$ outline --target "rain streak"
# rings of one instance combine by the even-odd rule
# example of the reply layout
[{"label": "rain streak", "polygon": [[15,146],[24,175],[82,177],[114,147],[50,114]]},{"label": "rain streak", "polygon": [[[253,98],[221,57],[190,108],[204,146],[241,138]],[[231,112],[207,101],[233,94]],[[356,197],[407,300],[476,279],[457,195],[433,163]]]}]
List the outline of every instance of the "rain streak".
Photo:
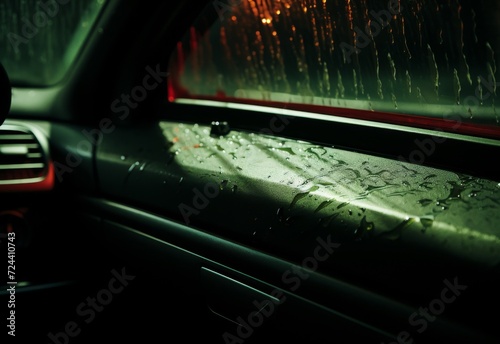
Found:
[{"label": "rain streak", "polygon": [[500,40],[493,29],[500,18],[500,4],[491,0],[474,1],[401,0],[381,1],[355,0],[269,0],[265,1],[239,0],[226,7],[223,17],[213,9],[213,22],[204,21],[192,28],[189,35],[179,45],[170,67],[176,86],[191,96],[240,98],[350,108],[374,111],[387,111],[439,117],[459,114],[467,121],[498,125],[499,119],[496,108],[496,77]]}]

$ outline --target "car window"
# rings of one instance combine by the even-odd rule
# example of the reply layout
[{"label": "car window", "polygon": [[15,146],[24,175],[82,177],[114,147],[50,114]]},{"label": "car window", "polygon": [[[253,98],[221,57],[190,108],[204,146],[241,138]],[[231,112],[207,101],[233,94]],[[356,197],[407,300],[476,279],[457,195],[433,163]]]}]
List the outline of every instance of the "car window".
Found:
[{"label": "car window", "polygon": [[59,81],[78,55],[79,51],[106,0],[80,0],[76,1],[60,0],[0,0],[0,23],[2,35],[0,35],[0,59],[13,83],[17,85],[44,86],[50,85]]},{"label": "car window", "polygon": [[170,61],[169,97],[172,102],[187,99],[204,99],[263,104],[322,113],[399,123],[404,116],[407,125],[426,126],[454,122],[448,129],[460,131],[472,125],[498,137],[500,119],[497,98],[497,70],[500,45],[500,4],[494,0],[463,1],[409,0],[374,1],[365,0],[237,1],[217,0],[211,3],[179,44]]}]

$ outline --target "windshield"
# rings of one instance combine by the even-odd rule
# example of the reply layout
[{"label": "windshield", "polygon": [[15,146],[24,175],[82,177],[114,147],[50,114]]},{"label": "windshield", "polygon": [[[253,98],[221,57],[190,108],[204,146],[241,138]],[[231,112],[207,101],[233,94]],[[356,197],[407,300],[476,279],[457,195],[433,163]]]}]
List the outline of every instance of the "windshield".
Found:
[{"label": "windshield", "polygon": [[14,85],[45,86],[54,84],[61,80],[77,56],[97,17],[106,0],[44,0],[0,0],[0,26],[2,34],[0,36],[0,60],[7,71]]},{"label": "windshield", "polygon": [[[391,118],[392,123],[405,115],[417,116],[417,120],[430,121],[430,116],[438,120],[460,116],[461,123],[467,123],[497,131],[500,120],[496,102],[497,92],[497,69],[500,53],[500,2],[493,0],[466,1],[406,0],[377,1],[361,0],[309,0],[291,1],[271,0],[267,1],[236,1],[229,6],[217,1],[209,7],[178,46],[170,65],[170,100],[176,101],[182,98],[228,100],[240,102],[258,102],[270,105],[293,107],[332,114],[344,113],[357,115],[363,111],[364,118]],[[361,111],[347,113],[345,109]],[[384,117],[379,113],[390,113]]]}]

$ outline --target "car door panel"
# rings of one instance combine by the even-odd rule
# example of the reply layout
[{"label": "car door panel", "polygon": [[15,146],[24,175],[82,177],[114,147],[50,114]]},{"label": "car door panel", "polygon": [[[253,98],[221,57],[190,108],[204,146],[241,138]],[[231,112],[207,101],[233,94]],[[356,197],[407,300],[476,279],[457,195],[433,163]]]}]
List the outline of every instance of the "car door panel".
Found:
[{"label": "car door panel", "polygon": [[[317,270],[324,276],[348,283],[343,293],[328,284],[322,287],[311,279],[301,282],[297,294],[347,316],[361,321],[397,336],[397,328],[405,328],[412,309],[430,302],[443,285],[443,280],[461,277],[460,281],[483,282],[496,263],[496,241],[480,236],[481,226],[471,226],[469,235],[480,240],[463,242],[464,230],[455,230],[449,225],[463,228],[460,217],[453,214],[461,207],[446,212],[438,211],[435,217],[427,214],[411,220],[419,201],[434,191],[437,197],[450,196],[454,189],[441,186],[468,180],[466,176],[432,168],[407,165],[381,158],[278,137],[266,137],[235,130],[226,137],[211,137],[209,126],[165,121],[141,125],[141,134],[133,142],[128,128],[119,128],[104,139],[97,153],[97,166],[104,196],[134,208],[181,223],[187,220],[180,209],[183,203],[194,211],[188,227],[192,227],[207,239],[185,240],[185,230],[165,232],[155,225],[148,225],[146,221],[134,219],[133,209],[111,218],[136,225],[139,232],[202,254],[214,254],[213,260],[244,273],[282,288],[291,287],[281,279],[286,268],[279,273],[262,274],[253,261],[245,262],[235,259],[233,250],[225,253],[220,246],[210,253],[208,243],[217,237],[299,265],[312,255],[322,235],[324,243],[330,233],[343,245]],[[418,192],[413,201],[387,206],[382,203],[395,196],[373,192],[346,188],[356,183],[357,174],[364,169],[389,174],[393,185],[374,185],[373,190],[388,188],[407,197],[408,186],[404,182],[411,174],[413,184],[436,178],[435,183]],[[447,325],[461,338],[477,337],[485,324],[468,317],[473,309],[469,303],[447,319],[437,319],[435,333],[448,333]],[[386,316],[396,319],[388,324],[387,318],[377,320],[370,312],[380,308],[367,306],[375,301],[363,301],[364,307],[356,311],[354,306],[364,290],[394,300],[394,312]],[[315,174],[307,168],[307,157],[299,173],[292,174],[299,164],[288,163],[290,156],[299,155],[316,159],[322,154],[332,154],[323,162],[326,172]],[[496,182],[480,181],[486,195],[494,197]],[[458,324],[464,321],[472,321],[471,330]],[[497,216],[485,207],[486,217]],[[198,276],[199,265],[190,274]],[[487,249],[480,251],[474,248],[476,244]],[[248,159],[240,152],[250,150]],[[208,202],[203,208],[203,191]],[[370,180],[368,174],[357,181]],[[331,178],[336,172],[340,183]],[[231,144],[239,144],[238,148],[231,150]],[[337,192],[326,191],[334,185]],[[473,297],[480,297],[479,292],[476,288]],[[329,206],[333,211],[324,215]],[[427,258],[420,257],[423,249]],[[321,195],[321,187],[328,195]],[[464,249],[464,245],[472,245],[470,249]],[[434,335],[433,329],[425,335]],[[372,196],[373,202],[365,201]],[[400,180],[395,176],[404,174]]]}]

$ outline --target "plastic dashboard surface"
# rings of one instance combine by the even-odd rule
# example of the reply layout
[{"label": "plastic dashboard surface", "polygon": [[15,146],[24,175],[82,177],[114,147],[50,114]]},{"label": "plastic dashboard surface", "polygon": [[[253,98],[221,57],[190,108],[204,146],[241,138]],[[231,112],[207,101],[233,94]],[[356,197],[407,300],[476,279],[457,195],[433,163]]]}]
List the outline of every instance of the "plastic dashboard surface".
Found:
[{"label": "plastic dashboard surface", "polygon": [[[96,166],[101,189],[104,196],[178,222],[201,231],[289,261],[417,309],[433,300],[450,283],[467,287],[467,291],[444,317],[486,331],[492,331],[491,318],[478,316],[483,306],[494,301],[494,280],[498,281],[498,266],[500,259],[500,211],[499,182],[315,144],[234,130],[227,135],[214,137],[207,126],[164,121],[133,128],[119,128],[111,135],[105,137],[98,149]],[[335,249],[335,253],[320,264],[306,265],[320,242]],[[299,293],[314,300],[314,289],[302,288]],[[340,309],[348,313],[353,310]]]}]

